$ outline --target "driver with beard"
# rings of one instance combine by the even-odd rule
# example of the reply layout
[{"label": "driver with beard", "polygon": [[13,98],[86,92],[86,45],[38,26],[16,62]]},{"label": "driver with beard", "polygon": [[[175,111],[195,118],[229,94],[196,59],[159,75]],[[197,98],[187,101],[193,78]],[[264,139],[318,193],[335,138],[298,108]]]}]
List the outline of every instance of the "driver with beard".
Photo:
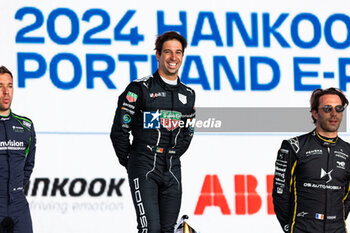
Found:
[{"label": "driver with beard", "polygon": [[316,127],[312,132],[283,141],[281,147],[278,152],[277,159],[275,163],[275,173],[273,187],[273,198],[274,208],[277,218],[281,225],[284,232],[297,233],[347,233],[345,221],[350,209],[349,187],[350,171],[350,144],[342,140],[338,135],[338,130],[343,116],[343,112],[348,104],[348,100],[340,90],[335,88],[329,88],[324,90],[318,89],[313,91],[310,101],[312,117]]}]

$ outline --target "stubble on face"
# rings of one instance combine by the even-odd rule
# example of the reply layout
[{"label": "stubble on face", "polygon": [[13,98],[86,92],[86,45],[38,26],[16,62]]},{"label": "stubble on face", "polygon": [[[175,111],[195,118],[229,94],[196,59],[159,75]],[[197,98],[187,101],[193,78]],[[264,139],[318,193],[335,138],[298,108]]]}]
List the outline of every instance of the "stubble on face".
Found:
[{"label": "stubble on face", "polygon": [[9,114],[13,96],[13,82],[12,78],[9,74],[5,73],[6,74],[0,74],[0,115],[7,115]]},{"label": "stubble on face", "polygon": [[160,75],[164,78],[171,80],[176,80],[178,75],[178,71],[182,64],[183,54],[182,45],[178,40],[172,39],[174,40],[169,40],[165,42],[164,42],[160,55],[158,52],[156,53],[157,59],[159,63],[159,68],[158,70]]},{"label": "stubble on face", "polygon": [[[327,94],[320,97],[319,107],[318,112],[315,112],[317,122],[316,124],[316,128],[319,133],[324,136],[332,138],[337,136],[337,133],[341,123],[343,114],[342,112],[339,113],[335,111],[335,106],[339,105],[343,105],[339,96],[334,94]],[[326,105],[330,105],[334,107],[333,108],[331,112],[329,113],[324,112],[322,108],[322,107]]]}]

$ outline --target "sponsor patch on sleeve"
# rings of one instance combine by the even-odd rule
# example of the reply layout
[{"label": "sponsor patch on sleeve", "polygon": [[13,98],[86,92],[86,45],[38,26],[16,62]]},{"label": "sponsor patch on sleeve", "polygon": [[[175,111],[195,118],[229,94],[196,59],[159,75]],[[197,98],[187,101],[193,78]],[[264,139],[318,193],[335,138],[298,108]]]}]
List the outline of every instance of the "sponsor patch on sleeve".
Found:
[{"label": "sponsor patch on sleeve", "polygon": [[279,151],[282,153],[288,154],[289,152],[289,150],[281,148],[280,149]]},{"label": "sponsor patch on sleeve", "polygon": [[131,122],[131,118],[129,114],[124,114],[123,117],[123,123],[127,124]]},{"label": "sponsor patch on sleeve", "polygon": [[23,125],[29,128],[31,127],[31,123],[27,122],[28,121],[23,121]]},{"label": "sponsor patch on sleeve", "polygon": [[135,102],[136,102],[136,101],[138,97],[138,95],[130,91],[129,91],[126,96],[126,98],[130,103]]}]

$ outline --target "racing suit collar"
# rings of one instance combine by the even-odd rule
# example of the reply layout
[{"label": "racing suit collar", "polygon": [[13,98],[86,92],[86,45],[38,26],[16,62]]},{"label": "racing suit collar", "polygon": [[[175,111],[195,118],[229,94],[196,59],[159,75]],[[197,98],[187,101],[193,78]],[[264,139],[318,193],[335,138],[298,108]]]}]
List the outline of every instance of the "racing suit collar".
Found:
[{"label": "racing suit collar", "polygon": [[328,147],[332,147],[336,145],[338,141],[339,137],[338,136],[335,138],[327,138],[323,136],[322,136],[318,133],[316,129],[314,129],[313,134],[316,140],[322,144],[324,146]]},{"label": "racing suit collar", "polygon": [[10,113],[8,115],[4,116],[5,115],[0,115],[0,121],[3,121],[10,120],[10,119],[12,115],[12,111],[10,109]]},{"label": "racing suit collar", "polygon": [[158,72],[158,69],[153,75],[153,76],[165,90],[171,90],[169,91],[177,90],[180,86],[180,80],[178,77],[177,81],[177,84],[175,85],[170,85],[164,82],[161,78]]}]

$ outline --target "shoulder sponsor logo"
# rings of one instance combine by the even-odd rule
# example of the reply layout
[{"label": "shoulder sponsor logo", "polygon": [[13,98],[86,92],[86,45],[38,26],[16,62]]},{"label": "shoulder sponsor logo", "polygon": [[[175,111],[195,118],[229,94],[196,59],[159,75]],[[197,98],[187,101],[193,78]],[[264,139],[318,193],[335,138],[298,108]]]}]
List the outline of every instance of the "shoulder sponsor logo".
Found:
[{"label": "shoulder sponsor logo", "polygon": [[314,149],[316,150],[311,150],[306,152],[306,156],[315,155],[322,155],[323,153],[324,152],[320,149]]},{"label": "shoulder sponsor logo", "polygon": [[133,81],[135,82],[144,82],[151,78],[153,78],[153,76],[151,75],[150,75],[140,78],[137,79]]},{"label": "shoulder sponsor logo", "polygon": [[291,144],[291,145],[295,152],[298,153],[300,149],[299,144],[298,138],[294,137],[296,138],[292,138],[287,141]]},{"label": "shoulder sponsor logo", "polygon": [[138,97],[138,95],[130,91],[127,93],[126,99],[131,103],[133,102],[137,102],[136,101]]},{"label": "shoulder sponsor logo", "polygon": [[346,163],[343,161],[339,162],[341,161],[336,161],[337,165],[337,168],[344,169],[345,169],[345,167]]},{"label": "shoulder sponsor logo", "polygon": [[27,122],[28,121],[23,121],[23,125],[29,128],[31,127],[31,123]]},{"label": "shoulder sponsor logo", "polygon": [[193,91],[191,89],[187,88],[185,89],[190,92],[192,95],[193,93]]},{"label": "shoulder sponsor logo", "polygon": [[5,142],[7,141],[0,141],[0,150],[25,150],[24,143],[23,141],[9,140],[10,141]]},{"label": "shoulder sponsor logo", "polygon": [[150,97],[153,98],[162,97],[166,97],[166,92],[159,92],[157,93],[150,93]]},{"label": "shoulder sponsor logo", "polygon": [[288,154],[289,152],[289,150],[281,148],[280,149],[279,151],[282,153]]},{"label": "shoulder sponsor logo", "polygon": [[187,104],[187,96],[184,95],[180,93],[178,93],[178,97],[182,104]]}]

